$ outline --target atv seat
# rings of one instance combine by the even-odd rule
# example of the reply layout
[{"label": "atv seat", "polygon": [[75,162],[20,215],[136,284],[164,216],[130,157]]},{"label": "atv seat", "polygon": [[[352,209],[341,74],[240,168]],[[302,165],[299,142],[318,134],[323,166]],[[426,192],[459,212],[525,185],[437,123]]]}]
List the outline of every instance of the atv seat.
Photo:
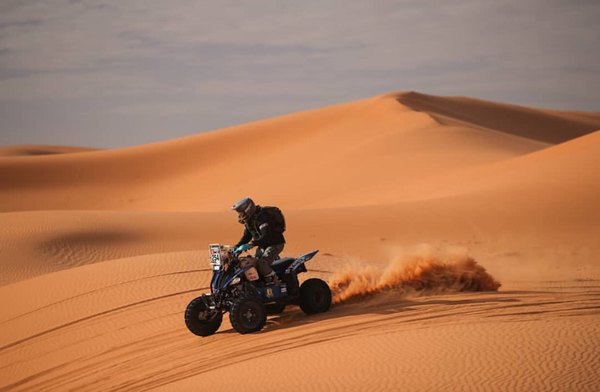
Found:
[{"label": "atv seat", "polygon": [[282,276],[287,268],[293,263],[296,259],[292,257],[286,257],[275,260],[271,265],[271,268],[275,271],[278,276]]}]

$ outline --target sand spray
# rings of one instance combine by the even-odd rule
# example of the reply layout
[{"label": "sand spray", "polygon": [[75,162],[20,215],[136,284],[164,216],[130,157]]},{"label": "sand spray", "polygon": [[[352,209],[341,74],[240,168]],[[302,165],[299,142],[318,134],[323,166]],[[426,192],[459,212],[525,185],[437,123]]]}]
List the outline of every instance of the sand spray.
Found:
[{"label": "sand spray", "polygon": [[339,303],[372,295],[383,291],[396,290],[406,293],[417,292],[437,293],[475,291],[495,291],[502,285],[488,273],[485,268],[472,258],[462,253],[421,251],[420,253],[403,255],[394,257],[391,262],[382,268],[357,262],[352,263],[346,268],[332,276],[328,283],[333,291],[333,303]]}]

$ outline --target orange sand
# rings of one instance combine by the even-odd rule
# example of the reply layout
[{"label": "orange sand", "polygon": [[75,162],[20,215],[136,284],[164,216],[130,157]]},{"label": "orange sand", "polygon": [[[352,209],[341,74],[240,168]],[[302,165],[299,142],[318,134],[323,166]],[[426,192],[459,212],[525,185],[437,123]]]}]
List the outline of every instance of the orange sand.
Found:
[{"label": "orange sand", "polygon": [[[564,112],[520,107],[466,98],[440,97],[411,92],[389,94],[364,100],[281,117],[166,142],[113,150],[39,146],[0,147],[0,301],[0,390],[125,390],[337,390],[596,390],[600,384],[600,201],[600,113]],[[326,314],[308,317],[294,307],[269,318],[266,329],[253,335],[237,335],[226,320],[217,335],[202,339],[187,332],[182,319],[186,303],[207,289],[210,278],[206,246],[212,242],[235,243],[242,231],[228,205],[249,194],[262,204],[279,204],[288,219],[286,255],[320,248],[306,275],[326,278],[336,290],[336,306]],[[477,288],[483,282],[498,292],[463,292],[465,272]]]}]

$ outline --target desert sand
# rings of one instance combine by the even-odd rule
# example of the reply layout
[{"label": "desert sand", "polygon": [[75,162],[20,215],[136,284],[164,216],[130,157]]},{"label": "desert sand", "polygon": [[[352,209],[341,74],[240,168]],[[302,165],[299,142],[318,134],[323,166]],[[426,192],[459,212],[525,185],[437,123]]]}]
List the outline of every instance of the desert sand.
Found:
[{"label": "desert sand", "polygon": [[[413,92],[399,92],[153,144],[117,149],[39,146],[8,146],[0,149],[0,391],[262,390],[452,390],[595,391],[600,384],[600,114],[530,108],[461,97],[442,97]],[[320,249],[302,278],[322,277],[335,289],[334,307],[327,313],[309,317],[293,306],[270,318],[260,333],[238,335],[226,319],[218,334],[201,339],[187,331],[182,316],[188,302],[208,289],[211,273],[208,258],[208,243],[236,243],[242,230],[229,206],[243,196],[252,196],[259,204],[281,206],[288,222],[286,256]]]}]

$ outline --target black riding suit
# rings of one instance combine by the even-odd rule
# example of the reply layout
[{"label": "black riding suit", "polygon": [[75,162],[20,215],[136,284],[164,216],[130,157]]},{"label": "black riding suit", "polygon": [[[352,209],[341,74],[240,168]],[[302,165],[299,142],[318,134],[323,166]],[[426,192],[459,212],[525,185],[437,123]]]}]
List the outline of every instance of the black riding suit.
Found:
[{"label": "black riding suit", "polygon": [[271,222],[270,216],[263,210],[261,206],[257,206],[254,214],[244,223],[245,229],[242,237],[236,246],[249,243],[257,246],[256,254],[257,262],[257,269],[261,276],[267,276],[273,272],[270,266],[279,254],[284,249],[285,240],[283,233],[273,229],[275,222]]}]

